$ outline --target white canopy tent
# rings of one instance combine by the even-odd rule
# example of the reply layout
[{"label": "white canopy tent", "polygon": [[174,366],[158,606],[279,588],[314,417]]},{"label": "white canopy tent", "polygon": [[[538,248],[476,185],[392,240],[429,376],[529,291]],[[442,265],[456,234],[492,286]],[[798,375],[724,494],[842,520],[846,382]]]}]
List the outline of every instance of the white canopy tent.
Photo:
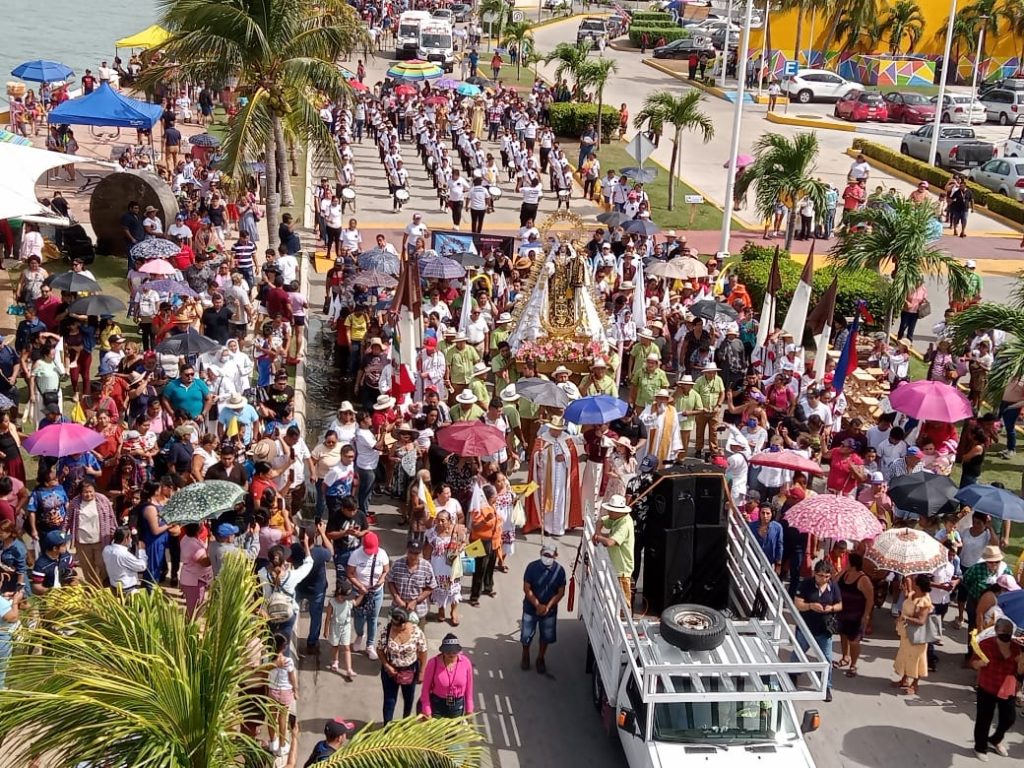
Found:
[{"label": "white canopy tent", "polygon": [[89,162],[89,158],[85,158],[7,143],[0,143],[0,219],[46,214],[48,210],[39,203],[35,188],[40,177],[51,169],[73,163]]}]

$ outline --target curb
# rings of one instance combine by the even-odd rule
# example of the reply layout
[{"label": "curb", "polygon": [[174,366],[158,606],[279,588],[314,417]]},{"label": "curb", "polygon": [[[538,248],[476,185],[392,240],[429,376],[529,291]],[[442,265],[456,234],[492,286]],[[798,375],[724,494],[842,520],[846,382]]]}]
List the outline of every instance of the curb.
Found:
[{"label": "curb", "polygon": [[853,133],[858,131],[857,127],[852,124],[836,124],[830,123],[823,118],[802,117],[783,115],[776,112],[767,112],[766,117],[767,121],[772,123],[788,125],[841,132]]},{"label": "curb", "polygon": [[693,88],[703,91],[710,95],[731,103],[735,103],[728,96],[726,92],[716,86],[709,86],[697,80],[690,80],[684,75],[663,65],[655,59],[650,58],[642,59],[642,63],[648,66],[688,85]]},{"label": "curb", "polygon": [[[983,215],[1006,226],[1011,229],[1013,233],[975,233],[976,236],[1006,238],[1015,236],[1023,231],[1022,225],[999,214],[991,211],[983,206]],[[875,158],[869,158],[869,164],[879,168],[891,175],[911,184],[916,185],[918,181],[916,177],[894,168]],[[851,147],[844,152],[851,157],[856,157],[859,153]],[[932,192],[937,196],[938,192]]]}]

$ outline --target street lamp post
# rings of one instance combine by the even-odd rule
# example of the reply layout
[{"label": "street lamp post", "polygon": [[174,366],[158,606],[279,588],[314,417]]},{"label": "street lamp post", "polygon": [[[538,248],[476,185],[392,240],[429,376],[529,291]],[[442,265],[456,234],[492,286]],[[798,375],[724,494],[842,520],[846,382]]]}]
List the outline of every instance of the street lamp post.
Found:
[{"label": "street lamp post", "polygon": [[[971,92],[972,99],[971,108],[977,98],[977,84],[979,72],[982,64],[982,52],[984,41],[986,23],[990,17],[983,15],[978,17],[978,21],[980,25],[977,51],[973,70]],[[970,119],[970,109],[969,111],[969,121]]]},{"label": "street lamp post", "polygon": [[[720,251],[728,252],[731,233],[731,219],[734,209],[734,194],[737,163],[741,134],[742,112],[743,112],[746,81],[745,77],[739,76],[738,80],[734,107],[731,142],[723,217],[722,236]],[[749,45],[753,6],[754,0],[746,0],[745,20],[741,33],[740,45],[738,51],[744,53],[745,57],[749,56]],[[739,70],[739,59],[737,66]]]},{"label": "street lamp post", "polygon": [[765,9],[762,21],[762,48],[758,73],[758,84],[757,95],[759,99],[762,95],[763,91],[764,75],[767,65],[769,24],[770,0],[765,0]]},{"label": "street lamp post", "polygon": [[938,94],[928,159],[929,164],[934,162],[936,156],[941,127],[941,118],[943,110],[953,38],[954,27],[957,8],[957,0],[952,0],[947,25],[947,32]]},{"label": "street lamp post", "polygon": [[730,32],[732,24],[732,18],[733,0],[728,0],[724,39],[723,40],[723,50],[721,60],[721,66],[719,74],[719,88],[724,89],[726,84],[726,72],[730,47]]}]

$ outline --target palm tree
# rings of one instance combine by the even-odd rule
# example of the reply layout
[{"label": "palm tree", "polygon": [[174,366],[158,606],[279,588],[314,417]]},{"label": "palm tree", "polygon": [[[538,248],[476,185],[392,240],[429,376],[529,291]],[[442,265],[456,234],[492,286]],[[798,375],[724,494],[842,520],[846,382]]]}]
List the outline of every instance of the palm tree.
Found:
[{"label": "palm tree", "polygon": [[1000,7],[1001,12],[1009,30],[1015,40],[1021,41],[1020,58],[1024,62],[1024,0],[1003,0]]},{"label": "palm tree", "polygon": [[797,204],[805,195],[813,202],[816,211],[824,211],[826,184],[815,176],[816,160],[820,147],[816,133],[797,133],[792,138],[774,133],[767,133],[762,136],[755,146],[755,162],[738,178],[735,193],[737,199],[742,199],[752,185],[755,189],[755,209],[765,219],[772,219],[777,205],[781,202],[788,210],[788,217],[785,249],[790,249],[795,232]]},{"label": "palm tree", "polygon": [[523,59],[527,54],[527,49],[533,50],[534,38],[531,25],[526,22],[517,22],[509,25],[500,41],[500,45],[508,47],[514,44],[518,53],[516,60],[517,81],[520,76]]},{"label": "palm tree", "polygon": [[930,203],[915,203],[900,195],[885,196],[874,205],[849,213],[829,254],[830,261],[843,271],[873,270],[882,273],[884,267],[891,267],[891,278],[888,284],[886,300],[890,325],[893,314],[901,309],[907,297],[928,277],[944,276],[955,299],[967,293],[969,271],[959,259],[931,245],[935,221],[939,216],[937,207]]},{"label": "palm tree", "polygon": [[224,146],[223,168],[234,180],[244,179],[246,163],[264,157],[267,177],[267,224],[272,237],[276,236],[280,212],[279,190],[288,187],[284,177],[284,122],[288,120],[294,132],[337,161],[338,156],[334,141],[318,113],[322,98],[338,99],[349,87],[335,63],[341,54],[354,51],[367,37],[352,7],[343,0],[161,0],[162,21],[174,34],[160,49],[162,63],[147,69],[141,83],[150,87],[173,78],[218,83],[237,76],[239,90],[249,100],[232,120]]},{"label": "palm tree", "polygon": [[[961,47],[972,48],[977,37],[977,32],[976,28],[977,22],[972,16],[959,12],[954,18],[953,31],[953,52],[949,66],[954,78],[954,82],[959,81],[958,63],[961,57]],[[949,23],[948,18],[939,28],[936,34],[937,39],[944,41],[949,29]]]},{"label": "palm tree", "polygon": [[869,48],[874,49],[881,37],[884,29],[880,23],[879,0],[846,0],[837,6],[834,16],[834,36],[844,48],[856,48],[863,43]]},{"label": "palm tree", "polygon": [[978,329],[989,331],[998,330],[1005,332],[1006,338],[999,346],[995,360],[988,377],[986,399],[991,403],[998,403],[1002,400],[1004,391],[1011,382],[1024,378],[1024,339],[1021,335],[1021,330],[1024,326],[1024,273],[1018,273],[1016,285],[1010,294],[1006,304],[984,301],[954,315],[951,323],[954,345],[958,348],[965,348]]},{"label": "palm tree", "polygon": [[704,143],[708,143],[714,136],[714,121],[698,107],[703,98],[702,91],[690,90],[681,96],[676,96],[667,91],[659,91],[647,96],[642,108],[634,118],[634,127],[641,129],[646,128],[657,133],[661,131],[666,124],[674,128],[673,144],[669,170],[668,189],[668,209],[673,210],[675,197],[675,179],[677,175],[683,130],[698,130],[701,134]]},{"label": "palm tree", "polygon": [[594,88],[597,104],[597,146],[601,147],[602,135],[603,111],[603,92],[610,76],[618,70],[615,60],[609,58],[587,59],[577,76],[582,88]]},{"label": "palm tree", "polygon": [[512,23],[512,14],[514,10],[514,4],[503,0],[481,0],[477,9],[479,19],[493,13],[494,20],[488,24],[488,35],[496,37],[501,40],[505,26]]},{"label": "palm tree", "polygon": [[922,37],[925,25],[925,20],[916,0],[898,0],[890,10],[884,25],[888,30],[891,54],[895,56],[900,53],[903,38],[907,36],[909,44],[906,50],[911,53]]},{"label": "palm tree", "polygon": [[587,41],[579,43],[560,43],[543,59],[546,64],[557,62],[554,74],[556,84],[562,80],[568,75],[573,79],[573,94],[578,96],[579,86],[579,74],[588,58],[592,45]]},{"label": "palm tree", "polygon": [[[8,750],[19,752],[18,764],[24,765],[44,754],[60,754],[61,765],[127,766],[156,765],[184,768],[218,768],[243,764],[271,768],[273,759],[256,740],[238,728],[254,709],[271,715],[277,703],[252,691],[254,669],[247,660],[265,643],[266,623],[259,613],[258,586],[247,558],[227,558],[212,586],[199,621],[188,620],[179,606],[160,591],[136,593],[127,601],[109,590],[78,587],[53,590],[37,604],[45,621],[24,626],[15,638],[7,679],[9,688],[0,692],[0,740]],[[471,725],[441,719],[420,723],[411,720],[394,723],[380,732],[359,734],[323,766],[328,768],[346,766],[414,766],[453,765],[467,757],[466,765],[480,765],[479,736]]]}]

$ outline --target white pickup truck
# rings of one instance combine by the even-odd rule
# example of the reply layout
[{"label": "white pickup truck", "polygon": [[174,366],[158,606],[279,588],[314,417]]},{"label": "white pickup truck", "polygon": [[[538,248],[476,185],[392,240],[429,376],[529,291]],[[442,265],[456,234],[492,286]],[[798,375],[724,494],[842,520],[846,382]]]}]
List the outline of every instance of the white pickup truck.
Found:
[{"label": "white pickup truck", "polygon": [[814,763],[802,734],[817,729],[818,711],[808,710],[800,721],[792,701],[824,699],[828,680],[828,664],[814,642],[806,653],[797,644],[796,631],[810,636],[799,613],[736,508],[728,501],[728,560],[731,579],[729,615],[697,605],[675,605],[663,611],[660,618],[632,618],[605,547],[591,543],[595,524],[588,519],[583,543],[580,614],[588,635],[588,670],[592,675],[593,700],[609,732],[619,736],[629,768],[668,768],[757,766],[761,768],[813,768]]}]

